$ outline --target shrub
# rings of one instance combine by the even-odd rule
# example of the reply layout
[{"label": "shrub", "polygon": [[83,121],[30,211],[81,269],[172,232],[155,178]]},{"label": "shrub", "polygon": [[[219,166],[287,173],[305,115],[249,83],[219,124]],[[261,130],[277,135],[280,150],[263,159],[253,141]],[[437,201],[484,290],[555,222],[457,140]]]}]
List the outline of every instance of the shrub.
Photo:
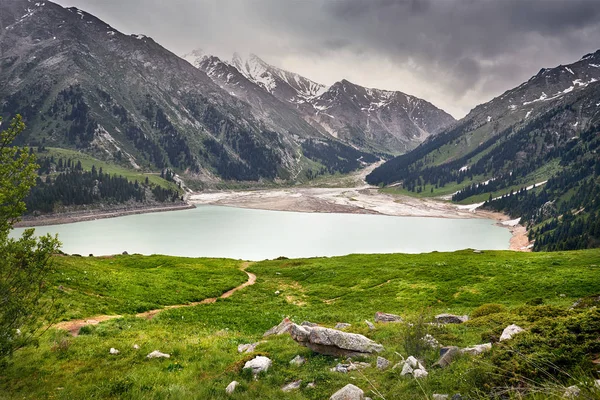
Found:
[{"label": "shrub", "polygon": [[491,303],[492,304],[485,304],[480,306],[474,310],[471,314],[471,318],[476,318],[493,314],[504,312],[506,311],[506,307],[504,305]]}]

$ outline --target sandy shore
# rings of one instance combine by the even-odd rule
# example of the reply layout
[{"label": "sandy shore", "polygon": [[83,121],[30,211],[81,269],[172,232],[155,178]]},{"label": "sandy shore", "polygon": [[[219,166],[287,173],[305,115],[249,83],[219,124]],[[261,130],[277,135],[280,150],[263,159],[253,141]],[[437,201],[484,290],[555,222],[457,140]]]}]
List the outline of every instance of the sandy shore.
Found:
[{"label": "sandy shore", "polygon": [[153,206],[134,208],[117,208],[110,210],[98,210],[76,211],[67,213],[55,214],[44,216],[26,218],[15,224],[15,227],[32,227],[39,226],[56,225],[87,221],[108,218],[112,218],[130,215],[183,210],[195,208],[194,204],[179,204],[170,206]]}]

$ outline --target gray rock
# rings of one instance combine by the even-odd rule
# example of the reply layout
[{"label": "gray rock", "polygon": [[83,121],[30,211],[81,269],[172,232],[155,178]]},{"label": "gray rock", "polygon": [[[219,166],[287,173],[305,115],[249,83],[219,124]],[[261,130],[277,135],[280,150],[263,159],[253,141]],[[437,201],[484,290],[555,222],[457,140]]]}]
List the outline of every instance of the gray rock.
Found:
[{"label": "gray rock", "polygon": [[437,348],[441,347],[440,343],[431,335],[430,334],[426,334],[423,338],[423,341],[429,346],[433,348]]},{"label": "gray rock", "polygon": [[280,335],[286,333],[293,324],[288,318],[284,318],[280,324],[276,326],[273,327],[263,334],[263,338],[264,337],[275,335]]},{"label": "gray rock", "polygon": [[109,353],[112,355],[117,355],[121,352],[120,351],[114,348],[110,348]]},{"label": "gray rock", "polygon": [[310,322],[311,321],[304,321],[299,325],[303,326],[312,327],[318,326],[318,324]]},{"label": "gray rock", "polygon": [[364,394],[363,390],[352,384],[348,384],[338,391],[331,396],[329,400],[364,400]]},{"label": "gray rock", "polygon": [[236,388],[239,384],[239,382],[235,381],[233,381],[226,387],[225,392],[226,390],[226,394],[232,394],[235,390]]},{"label": "gray rock", "polygon": [[452,396],[452,400],[462,400],[462,396],[460,394],[456,394]]},{"label": "gray rock", "polygon": [[513,336],[524,331],[525,330],[517,325],[513,324],[511,325],[510,325],[504,329],[500,338],[499,341],[503,341],[507,340],[512,339]]},{"label": "gray rock", "polygon": [[157,350],[155,350],[147,355],[148,360],[149,359],[158,358],[170,358],[170,355],[165,353],[163,353]]},{"label": "gray rock", "polygon": [[448,314],[444,313],[445,314],[440,314],[435,316],[435,318],[438,323],[449,324],[460,324],[465,322],[469,320],[467,315],[460,316],[452,314]]},{"label": "gray rock", "polygon": [[298,380],[293,382],[292,382],[282,387],[281,390],[284,392],[288,392],[294,390],[296,390],[300,388],[302,381],[303,380]]},{"label": "gray rock", "polygon": [[444,347],[440,349],[440,353],[441,357],[437,362],[433,364],[433,367],[439,367],[444,368],[451,364],[454,359],[460,352],[459,348],[455,346],[447,346],[449,347]]},{"label": "gray rock", "polygon": [[309,348],[315,352],[326,355],[348,357],[362,356],[382,351],[383,346],[360,334],[348,333],[338,330],[320,327],[305,327],[295,324],[291,324],[289,331],[290,335],[295,341],[304,346]]},{"label": "gray rock", "polygon": [[413,373],[413,369],[408,363],[404,363],[402,367],[401,376],[403,376],[408,375]]},{"label": "gray rock", "polygon": [[580,396],[581,392],[581,390],[575,385],[567,387],[563,395],[563,398],[576,398]]},{"label": "gray rock", "polygon": [[306,361],[307,360],[303,357],[299,355],[296,355],[290,362],[290,364],[294,365],[299,366],[305,363]]},{"label": "gray rock", "polygon": [[315,382],[311,382],[307,384],[306,388],[315,388],[316,386]]},{"label": "gray rock", "polygon": [[337,323],[334,329],[345,329],[351,326],[351,324],[347,323]]},{"label": "gray rock", "polygon": [[492,350],[492,343],[484,343],[486,344],[481,344],[466,348],[461,349],[460,352],[464,354],[477,355],[479,355]]},{"label": "gray rock", "polygon": [[413,376],[418,379],[427,377],[428,376],[428,372],[424,369],[417,369],[413,370]]},{"label": "gray rock", "polygon": [[253,343],[249,344],[240,344],[237,349],[239,353],[250,353],[254,351],[258,345],[264,343],[263,341],[260,341],[258,342]]},{"label": "gray rock", "polygon": [[391,362],[388,360],[382,357],[378,356],[377,359],[377,368],[381,370],[385,370],[386,369],[390,366]]},{"label": "gray rock", "polygon": [[432,396],[432,400],[447,400],[449,399],[449,395],[447,394],[433,394]]},{"label": "gray rock", "polygon": [[338,363],[336,366],[331,368],[330,370],[331,372],[348,373],[350,365],[351,364],[344,364]]},{"label": "gray rock", "polygon": [[380,312],[375,313],[375,322],[381,322],[385,323],[392,322],[401,322],[404,320],[398,315]]},{"label": "gray rock", "polygon": [[245,363],[243,369],[252,369],[252,374],[256,377],[260,372],[267,371],[272,364],[272,361],[267,357],[262,356],[258,356],[253,359]]},{"label": "gray rock", "polygon": [[366,325],[367,325],[370,330],[374,330],[376,329],[374,324],[367,320],[365,320]]}]

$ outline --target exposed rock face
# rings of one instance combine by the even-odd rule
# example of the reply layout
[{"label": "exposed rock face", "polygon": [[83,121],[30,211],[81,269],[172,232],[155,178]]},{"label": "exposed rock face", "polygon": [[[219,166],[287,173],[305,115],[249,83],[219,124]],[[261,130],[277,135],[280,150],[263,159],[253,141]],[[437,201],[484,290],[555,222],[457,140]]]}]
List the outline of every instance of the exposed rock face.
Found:
[{"label": "exposed rock face", "polygon": [[258,356],[253,359],[245,363],[244,369],[252,369],[252,374],[256,377],[260,372],[267,371],[272,364],[272,361],[267,357],[262,356]]},{"label": "exposed rock face", "polygon": [[513,336],[524,331],[525,330],[517,325],[513,324],[511,325],[510,325],[504,329],[500,338],[499,341],[503,341],[507,340],[512,339]]},{"label": "exposed rock face", "polygon": [[492,349],[492,343],[484,343],[486,344],[481,344],[466,348],[461,349],[460,352],[464,354],[477,355],[479,355],[489,351]]},{"label": "exposed rock face", "polygon": [[149,359],[156,358],[170,358],[170,355],[165,353],[163,353],[157,350],[155,350],[147,355],[148,360]]},{"label": "exposed rock face", "polygon": [[236,381],[232,381],[226,388],[225,390],[227,394],[231,394],[234,392],[236,388],[239,384],[240,383]]},{"label": "exposed rock face", "polygon": [[344,387],[332,395],[329,400],[364,400],[364,394],[363,390],[352,384],[349,384]]},{"label": "exposed rock face", "polygon": [[375,322],[381,322],[385,323],[390,322],[401,322],[404,320],[398,315],[380,312],[375,313]]},{"label": "exposed rock face", "polygon": [[469,316],[465,315],[461,316],[450,314],[440,314],[435,316],[435,318],[438,323],[449,324],[460,324],[467,321]]},{"label": "exposed rock face", "polygon": [[295,381],[285,385],[280,389],[284,392],[288,392],[290,391],[299,389],[301,385],[302,381],[303,380],[298,380],[296,381]]},{"label": "exposed rock face", "polygon": [[292,324],[289,329],[292,338],[300,344],[309,348],[317,353],[339,357],[340,356],[346,356],[351,357],[365,355],[382,351],[383,346],[374,342],[363,335],[343,332],[338,330],[320,327],[304,327],[296,324]]},{"label": "exposed rock face", "polygon": [[381,370],[383,370],[387,369],[390,365],[391,364],[390,361],[382,357],[378,356],[377,359],[377,368]]},{"label": "exposed rock face", "polygon": [[289,331],[289,327],[294,324],[287,318],[284,318],[280,324],[276,326],[273,327],[266,332],[264,333],[263,337],[265,337],[273,335],[280,335]]}]

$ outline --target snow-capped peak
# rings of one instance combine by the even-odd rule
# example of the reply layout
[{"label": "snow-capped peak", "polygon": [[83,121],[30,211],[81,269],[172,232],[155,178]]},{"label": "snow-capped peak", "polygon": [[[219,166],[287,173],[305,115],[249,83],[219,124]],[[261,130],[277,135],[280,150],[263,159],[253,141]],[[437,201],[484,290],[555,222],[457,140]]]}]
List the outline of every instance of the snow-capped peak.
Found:
[{"label": "snow-capped peak", "polygon": [[198,48],[182,56],[183,59],[187,61],[194,66],[198,68],[200,64],[204,59],[208,57],[208,56],[202,49]]}]

